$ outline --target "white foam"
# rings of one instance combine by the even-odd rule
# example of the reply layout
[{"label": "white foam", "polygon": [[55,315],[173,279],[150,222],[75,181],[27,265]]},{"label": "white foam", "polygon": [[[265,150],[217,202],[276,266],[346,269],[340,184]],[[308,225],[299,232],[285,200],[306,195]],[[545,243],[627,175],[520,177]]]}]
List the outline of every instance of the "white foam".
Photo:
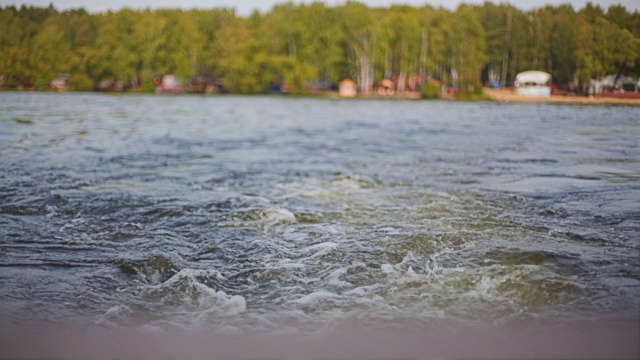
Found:
[{"label": "white foam", "polygon": [[164,286],[169,285],[178,281],[181,279],[187,278],[190,280],[197,282],[195,277],[214,277],[219,280],[226,280],[225,278],[219,271],[210,269],[194,269],[186,268],[181,270],[175,274],[163,284]]},{"label": "white foam", "polygon": [[473,292],[475,295],[484,296],[488,295],[490,289],[495,285],[495,281],[491,280],[489,276],[483,275],[479,282],[477,283]]},{"label": "white foam", "polygon": [[269,204],[270,202],[269,200],[263,197],[259,196],[253,196],[243,195],[238,197],[230,199],[232,202],[241,204],[247,206],[265,206]]},{"label": "white foam", "polygon": [[414,279],[419,277],[417,273],[415,272],[411,266],[410,265],[407,271],[406,270],[405,276],[410,277],[408,278]]},{"label": "white foam", "polygon": [[378,287],[376,286],[361,286],[344,292],[344,295],[351,296],[363,297],[372,294],[375,289]]},{"label": "white foam", "polygon": [[334,250],[338,248],[338,244],[334,242],[322,242],[324,243],[315,244],[307,247],[300,250],[300,254],[304,254],[313,253],[309,258],[314,258],[325,255]]},{"label": "white foam", "polygon": [[374,187],[375,182],[373,180],[362,178],[347,177],[338,179],[331,182],[332,185],[344,188],[351,189],[363,189],[370,188]]},{"label": "white foam", "polygon": [[293,213],[287,209],[274,207],[270,207],[264,209],[259,212],[260,220],[264,222],[267,228],[297,223],[297,219]]},{"label": "white foam", "polygon": [[294,262],[290,259],[286,258],[288,259],[283,259],[278,262],[278,266],[274,268],[295,269],[300,269],[306,267],[306,265],[301,263],[295,262]]},{"label": "white foam", "polygon": [[341,297],[337,294],[326,291],[317,291],[312,293],[311,293],[295,300],[292,300],[291,302],[303,305],[307,305],[321,301],[331,299],[335,299]]},{"label": "white foam", "polygon": [[57,215],[57,207],[53,206],[46,206],[46,208],[47,212],[46,217],[49,218],[53,217]]},{"label": "white foam", "polygon": [[347,268],[342,267],[335,270],[330,273],[326,278],[327,283],[332,286],[340,288],[350,287],[354,286],[352,284],[346,281],[340,279],[341,276],[347,273]]},{"label": "white foam", "polygon": [[389,264],[382,264],[381,267],[381,269],[384,274],[391,275],[397,275],[397,272],[393,266]]},{"label": "white foam", "polygon": [[119,304],[111,307],[102,315],[98,316],[96,320],[96,324],[111,326],[117,325],[121,321],[127,318],[132,315],[133,310],[128,306],[123,304]]},{"label": "white foam", "polygon": [[237,315],[246,311],[246,300],[243,296],[239,295],[229,295],[222,291],[216,291],[214,297],[216,301],[216,305],[220,307],[224,311],[224,315],[231,316]]},{"label": "white foam", "polygon": [[306,198],[314,199],[315,198],[325,198],[331,195],[331,193],[327,190],[319,188],[315,189],[309,189],[301,193],[300,194],[301,197]]},{"label": "white foam", "polygon": [[131,312],[131,308],[125,305],[119,304],[120,305],[115,305],[110,308],[106,311],[105,316],[111,317],[114,316],[118,316],[125,315]]},{"label": "white foam", "polygon": [[233,316],[242,313],[246,311],[246,301],[244,297],[239,295],[229,295],[225,292],[220,290],[216,290],[198,281],[196,277],[206,277],[210,278],[214,277],[218,280],[225,280],[218,270],[194,269],[182,269],[176,274],[164,283],[155,287],[156,290],[164,290],[176,288],[180,289],[183,297],[190,300],[191,304],[204,309],[206,313],[214,313],[218,315]]}]

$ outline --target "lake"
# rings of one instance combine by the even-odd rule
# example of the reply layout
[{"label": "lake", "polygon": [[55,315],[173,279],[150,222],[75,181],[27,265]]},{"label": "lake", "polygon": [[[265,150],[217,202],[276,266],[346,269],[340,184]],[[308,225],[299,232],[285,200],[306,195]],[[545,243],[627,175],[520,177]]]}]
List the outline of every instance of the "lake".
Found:
[{"label": "lake", "polygon": [[222,332],[315,330],[345,326],[352,323],[393,325],[478,324],[640,318],[640,107],[417,101],[353,100],[275,97],[0,93],[0,323],[5,324],[84,324],[151,329],[216,329]]}]

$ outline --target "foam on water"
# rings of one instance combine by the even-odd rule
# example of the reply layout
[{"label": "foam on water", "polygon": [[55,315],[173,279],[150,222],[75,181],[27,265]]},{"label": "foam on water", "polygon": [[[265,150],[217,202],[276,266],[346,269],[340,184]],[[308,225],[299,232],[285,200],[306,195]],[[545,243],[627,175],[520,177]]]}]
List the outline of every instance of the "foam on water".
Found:
[{"label": "foam on water", "polygon": [[[157,284],[146,284],[139,286],[136,291],[138,296],[146,299],[145,303],[138,303],[133,307],[123,304],[115,305],[108,309],[105,314],[99,317],[99,322],[107,324],[120,324],[132,321],[145,323],[151,326],[161,326],[166,323],[183,326],[206,324],[215,319],[233,318],[245,312],[247,308],[246,299],[240,295],[233,295],[217,288],[216,284],[222,283],[227,280],[219,271],[213,270],[191,269],[186,268],[179,271],[165,281]],[[123,298],[129,298],[129,294]]]},{"label": "foam on water", "polygon": [[265,222],[267,227],[272,227],[280,225],[291,224],[297,222],[296,216],[290,211],[286,209],[282,208],[267,208],[259,211],[259,215],[261,220]]},{"label": "foam on water", "polygon": [[[339,279],[346,274],[350,269],[346,267],[342,267],[332,271],[332,272],[325,277],[325,279],[328,285],[339,288],[350,288],[354,285],[347,281]],[[360,264],[356,265],[357,266]]]},{"label": "foam on water", "polygon": [[331,299],[337,299],[341,297],[337,294],[326,291],[317,291],[301,297],[291,301],[295,303],[302,305],[309,305],[314,303]]},{"label": "foam on water", "polygon": [[298,254],[303,255],[308,255],[306,259],[311,259],[319,257],[327,254],[337,249],[338,248],[338,244],[334,242],[323,242],[306,247],[299,250]]}]

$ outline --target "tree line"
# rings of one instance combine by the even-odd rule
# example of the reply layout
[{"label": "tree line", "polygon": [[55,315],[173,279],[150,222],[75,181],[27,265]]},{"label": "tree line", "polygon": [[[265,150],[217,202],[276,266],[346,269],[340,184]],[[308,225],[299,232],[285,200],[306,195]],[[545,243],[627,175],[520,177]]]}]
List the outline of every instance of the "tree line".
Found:
[{"label": "tree line", "polygon": [[342,5],[331,7],[319,2],[308,4],[282,3],[263,13],[256,11],[245,17],[238,16],[233,9],[187,10],[174,9],[144,10],[124,9],[116,12],[88,13],[84,8],[58,12],[54,7],[8,6],[0,9],[0,88],[48,89],[52,80],[60,74],[67,74],[71,90],[93,90],[102,82],[136,84],[143,91],[153,91],[153,78],[166,74],[174,74],[185,80],[206,79],[213,81],[220,91],[243,93],[261,93],[277,84],[286,84],[292,94],[332,88],[346,77],[355,80],[361,92],[369,92],[383,79],[393,79],[400,90],[419,88],[435,80],[457,89],[473,89],[490,82],[508,86],[522,70],[539,70],[549,72],[558,86],[571,91],[586,91],[590,80],[610,74],[640,77],[640,13],[628,11],[624,6],[612,6],[606,9],[590,3],[578,11],[569,5],[551,6],[524,11],[507,4],[460,5],[455,11],[428,6],[418,7],[396,5],[384,8],[371,8],[361,3],[349,1]]}]

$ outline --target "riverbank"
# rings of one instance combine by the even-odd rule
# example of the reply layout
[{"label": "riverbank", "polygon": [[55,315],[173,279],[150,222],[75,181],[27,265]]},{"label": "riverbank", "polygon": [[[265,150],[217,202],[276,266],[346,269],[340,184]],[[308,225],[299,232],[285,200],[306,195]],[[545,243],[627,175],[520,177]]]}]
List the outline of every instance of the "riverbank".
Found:
[{"label": "riverbank", "polygon": [[489,96],[492,100],[499,102],[538,103],[551,103],[574,104],[609,104],[632,105],[640,105],[640,99],[627,99],[621,98],[599,97],[574,96],[554,95],[547,97],[533,97],[520,95],[509,89],[484,89],[484,93]]},{"label": "riverbank", "polygon": [[[636,105],[640,106],[640,99],[600,97],[575,96],[553,95],[549,97],[533,97],[516,94],[512,89],[491,89],[485,88],[483,91],[488,100],[505,103],[511,102],[516,103],[550,103],[573,104],[615,105]],[[381,95],[375,93],[364,95],[359,95],[355,97],[359,99],[390,100],[418,100],[422,98],[420,92],[405,92],[392,95]],[[332,91],[323,93],[299,95],[286,95],[289,96],[340,99],[349,99],[339,95],[337,91]],[[446,94],[439,99],[444,100],[449,100],[453,101],[458,100],[465,101],[465,99],[457,99],[452,95]],[[24,92],[17,90],[0,90],[1,93]],[[54,93],[57,91],[26,91],[31,92]],[[140,92],[122,92],[121,94],[129,93],[136,94],[140,94]],[[217,94],[215,95],[241,95],[243,94]],[[86,93],[70,91],[69,93]],[[200,95],[198,94],[189,94],[192,95]]]}]

